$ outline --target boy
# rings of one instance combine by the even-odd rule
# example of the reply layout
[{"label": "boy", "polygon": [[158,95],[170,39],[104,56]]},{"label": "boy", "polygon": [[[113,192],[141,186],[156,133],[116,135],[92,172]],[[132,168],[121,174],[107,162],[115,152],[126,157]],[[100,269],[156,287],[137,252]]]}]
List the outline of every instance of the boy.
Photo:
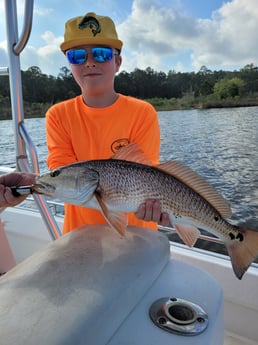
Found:
[{"label": "boy", "polygon": [[[46,115],[46,124],[47,142],[49,154],[47,158],[48,168],[52,169],[78,161],[96,159],[105,159],[110,158],[122,147],[130,143],[138,143],[147,157],[153,164],[157,164],[159,159],[160,133],[157,114],[153,107],[146,102],[130,97],[119,94],[114,89],[115,74],[119,71],[122,61],[121,55],[122,41],[118,38],[114,23],[109,17],[101,16],[94,13],[87,13],[86,15],[68,20],[65,27],[64,41],[61,45],[61,50],[66,56],[70,64],[72,74],[81,89],[81,95],[53,106],[49,109]],[[129,224],[148,228],[157,229],[157,222],[167,226],[169,222],[167,214],[161,212],[159,200],[147,200],[144,204],[139,206],[137,213],[129,215]],[[100,224],[107,223],[99,211],[69,204],[65,204],[64,234],[84,224]]]}]

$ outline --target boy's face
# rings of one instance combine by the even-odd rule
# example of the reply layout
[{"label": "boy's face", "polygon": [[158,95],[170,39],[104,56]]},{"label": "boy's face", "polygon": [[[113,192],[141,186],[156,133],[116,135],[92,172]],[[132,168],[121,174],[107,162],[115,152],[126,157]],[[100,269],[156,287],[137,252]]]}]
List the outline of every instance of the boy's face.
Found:
[{"label": "boy's face", "polygon": [[115,75],[119,70],[122,61],[121,56],[117,55],[116,49],[113,49],[113,55],[111,59],[107,61],[103,62],[99,62],[95,60],[92,54],[91,49],[95,47],[91,45],[84,45],[86,46],[75,47],[85,49],[87,53],[87,57],[86,61],[81,64],[70,64],[71,70],[74,77],[81,89],[82,93],[86,92],[91,94],[105,92],[114,88],[114,81]]}]

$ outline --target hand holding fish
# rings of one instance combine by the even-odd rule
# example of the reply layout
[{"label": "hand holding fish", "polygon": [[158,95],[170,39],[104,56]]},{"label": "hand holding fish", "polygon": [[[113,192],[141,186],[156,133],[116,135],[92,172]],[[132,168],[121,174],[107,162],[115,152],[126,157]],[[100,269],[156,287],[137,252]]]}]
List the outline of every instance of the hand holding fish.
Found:
[{"label": "hand holding fish", "polygon": [[135,213],[136,217],[142,220],[147,221],[153,221],[163,226],[168,226],[170,221],[169,222],[169,217],[168,213],[162,212],[161,207],[159,200],[157,200],[148,199],[145,203],[141,204],[138,209]]},{"label": "hand holding fish", "polygon": [[6,174],[0,176],[0,207],[3,207],[14,206],[20,203],[25,200],[25,199],[29,193],[26,195],[18,195],[14,196],[13,192],[11,188],[11,187],[16,186],[23,186],[32,185],[35,183],[35,179],[36,175],[28,173],[18,172],[14,172]]}]

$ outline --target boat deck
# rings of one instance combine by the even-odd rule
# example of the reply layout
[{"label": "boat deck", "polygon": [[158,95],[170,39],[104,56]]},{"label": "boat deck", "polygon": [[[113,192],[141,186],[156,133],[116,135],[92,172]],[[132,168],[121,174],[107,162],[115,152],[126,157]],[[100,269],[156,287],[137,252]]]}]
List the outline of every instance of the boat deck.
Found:
[{"label": "boat deck", "polygon": [[245,338],[237,336],[233,334],[226,332],[225,335],[224,345],[257,345],[257,342],[255,341],[249,340]]}]

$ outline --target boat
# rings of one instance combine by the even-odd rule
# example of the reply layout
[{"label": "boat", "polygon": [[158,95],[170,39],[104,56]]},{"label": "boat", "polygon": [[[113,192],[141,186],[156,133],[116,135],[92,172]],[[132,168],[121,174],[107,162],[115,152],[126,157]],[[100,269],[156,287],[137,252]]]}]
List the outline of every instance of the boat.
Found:
[{"label": "boat", "polygon": [[[63,236],[61,232],[63,221],[62,204],[48,200],[40,195],[34,195],[27,198],[25,202],[15,207],[5,209],[0,215],[0,323],[1,345],[45,344],[58,345],[90,344],[95,345],[145,345],[157,344],[250,345],[258,344],[258,265],[253,262],[241,281],[234,276],[229,257],[202,249],[192,248],[170,240],[168,236],[175,229],[162,227],[156,232],[140,228],[128,227],[126,237],[122,238],[112,231],[108,225],[86,225]],[[9,67],[1,70],[1,74],[9,73],[13,121],[16,150],[16,170],[39,173],[37,153],[25,125],[23,108],[19,57],[28,40],[32,26],[33,8],[33,0],[25,0],[24,11],[24,23],[21,35],[18,35],[16,0],[5,0]],[[0,169],[1,174],[13,171],[3,165]],[[204,240],[219,242],[221,240],[202,235]]]}]

